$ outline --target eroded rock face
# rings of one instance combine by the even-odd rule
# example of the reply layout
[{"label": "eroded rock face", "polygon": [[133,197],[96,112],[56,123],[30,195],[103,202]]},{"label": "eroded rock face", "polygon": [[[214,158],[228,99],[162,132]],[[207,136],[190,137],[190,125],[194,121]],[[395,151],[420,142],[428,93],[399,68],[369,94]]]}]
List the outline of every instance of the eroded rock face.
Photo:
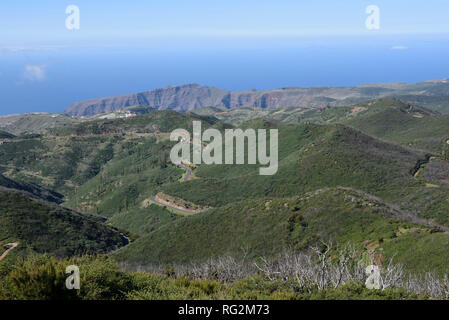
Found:
[{"label": "eroded rock face", "polygon": [[291,87],[261,91],[253,90],[238,92],[224,90],[192,84],[177,86],[171,86],[161,89],[119,96],[87,100],[72,104],[64,113],[73,116],[90,116],[95,114],[116,111],[131,106],[141,105],[148,106],[161,110],[167,109],[184,112],[203,107],[224,107],[229,109],[243,106],[248,107],[274,108],[293,107],[323,108],[327,106],[336,106],[347,105],[389,96],[405,97],[407,101],[413,102],[418,88],[420,97],[424,96],[434,99],[438,97],[449,89],[449,83],[441,83],[423,82],[425,83],[409,84],[403,83],[368,85],[349,87],[327,87],[307,88]]},{"label": "eroded rock face", "polygon": [[212,87],[204,87],[197,85],[182,85],[184,86],[171,87],[138,93],[120,96],[105,98],[86,100],[72,104],[64,113],[74,116],[87,116],[107,112],[116,111],[131,106],[138,105],[151,106],[161,110],[169,109],[183,112],[206,106],[214,106],[223,105],[222,100],[228,92],[224,90],[220,90]]},{"label": "eroded rock face", "polygon": [[139,93],[113,97],[88,100],[74,103],[64,113],[74,116],[89,116],[100,113],[116,111],[130,106],[139,105],[150,106],[160,110],[172,109],[180,112],[184,112],[203,107],[225,107],[230,109],[243,106],[267,108],[275,108],[295,106],[324,107],[338,100],[327,97],[319,96],[323,94],[331,95],[330,91],[318,91],[309,89],[293,88],[287,88],[274,90],[260,91],[233,92],[219,89],[212,87],[205,87],[197,85],[182,85],[184,86],[170,87]]}]

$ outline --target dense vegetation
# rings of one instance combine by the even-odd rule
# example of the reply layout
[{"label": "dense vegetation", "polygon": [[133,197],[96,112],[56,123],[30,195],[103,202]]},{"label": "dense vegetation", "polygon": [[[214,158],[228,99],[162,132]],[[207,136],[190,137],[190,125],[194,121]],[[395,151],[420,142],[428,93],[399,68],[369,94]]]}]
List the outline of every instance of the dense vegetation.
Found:
[{"label": "dense vegetation", "polygon": [[415,148],[440,152],[444,138],[449,139],[449,116],[440,114],[436,112],[392,98],[386,98],[347,107],[330,107],[322,109],[300,108],[267,109],[255,108],[238,108],[230,110],[226,110],[215,108],[204,108],[193,111],[196,113],[216,117],[223,121],[234,124],[240,124],[251,119],[260,118],[271,119],[286,123],[317,123],[326,124],[339,123],[349,125],[379,138]]},{"label": "dense vegetation", "polygon": [[[246,254],[249,259],[261,256],[272,256],[286,248],[301,251],[318,242],[331,240],[341,243],[353,243],[361,250],[378,254],[387,260],[395,254],[399,262],[406,262],[406,268],[411,271],[428,270],[445,272],[449,255],[444,251],[449,243],[449,236],[437,227],[422,225],[420,220],[374,197],[349,189],[323,189],[300,197],[281,199],[247,200],[229,205],[194,216],[188,219],[180,219],[140,238],[134,243],[117,251],[114,255],[118,260],[134,265],[145,265],[151,263],[189,262],[201,260],[205,257],[218,257],[224,254],[235,256]],[[403,254],[396,254],[405,248],[409,249]]]},{"label": "dense vegetation", "polygon": [[14,135],[11,134],[7,132],[0,130],[0,139],[10,139],[14,138]]},{"label": "dense vegetation", "polygon": [[449,115],[439,115],[426,109],[411,105],[395,99],[382,99],[376,101],[351,107],[346,107],[335,109],[330,108],[316,114],[315,119],[320,122],[337,122],[349,125],[380,138],[407,146],[420,149],[429,150],[440,153],[441,151],[443,140],[448,137]]},{"label": "dense vegetation", "polygon": [[37,197],[50,202],[58,203],[58,204],[63,202],[63,195],[54,191],[32,183],[21,182],[21,183],[15,181],[7,178],[0,173],[0,187],[28,192]]},{"label": "dense vegetation", "polygon": [[35,133],[44,132],[48,129],[63,126],[67,126],[81,122],[83,119],[60,114],[34,113],[32,114],[18,114],[14,115],[0,116],[0,129],[11,133],[15,135],[21,135],[29,133]]},{"label": "dense vegetation", "polygon": [[[381,263],[393,257],[411,272],[433,271],[440,275],[447,271],[449,236],[449,120],[448,116],[394,99],[389,98],[347,107],[317,109],[289,108],[278,110],[243,108],[232,110],[209,108],[184,114],[134,107],[129,110],[141,114],[135,117],[109,119],[105,116],[83,119],[42,115],[18,118],[17,137],[0,132],[8,141],[0,146],[0,245],[16,242],[21,244],[9,253],[0,268],[6,280],[0,283],[0,297],[13,298],[53,297],[66,294],[51,286],[26,290],[22,285],[37,275],[32,272],[54,273],[69,261],[43,257],[22,261],[23,267],[16,275],[10,268],[16,259],[35,253],[49,253],[58,257],[71,257],[86,254],[108,253],[128,268],[143,268],[156,264],[190,263],[228,255],[256,260],[263,256],[270,258],[285,249],[302,252],[322,241],[349,243],[362,255],[375,255]],[[359,280],[334,289],[300,292],[290,283],[272,281],[250,274],[231,282],[217,282],[212,278],[172,277],[159,273],[129,273],[122,271],[108,258],[85,257],[80,260],[92,274],[85,279],[94,287],[66,298],[107,299],[200,298],[288,298],[297,299],[320,298],[411,298],[407,292],[367,292]],[[222,131],[235,125],[241,128],[274,128],[279,130],[279,170],[275,176],[259,176],[259,165],[192,165],[192,180],[184,181],[185,169],[170,163],[169,154],[174,142],[169,141],[170,131],[179,128],[192,129],[192,120],[202,120],[203,130],[212,127]],[[152,200],[160,193],[209,210],[187,217]],[[112,270],[113,276],[106,283],[94,278]],[[59,275],[53,274],[51,283],[60,283]],[[121,233],[125,233],[132,243],[116,251],[128,242]],[[25,135],[27,124],[34,127]]]},{"label": "dense vegetation", "polygon": [[[0,299],[41,300],[157,300],[174,299],[178,300],[207,299],[226,299],[261,300],[265,299],[286,300],[333,299],[373,299],[377,300],[384,299],[430,299],[429,295],[421,293],[417,294],[401,288],[387,288],[383,290],[370,290],[365,287],[362,281],[354,279],[336,286],[327,283],[325,287],[321,288],[318,283],[311,280],[301,284],[292,278],[287,280],[271,279],[263,274],[255,275],[248,278],[234,281],[227,281],[222,279],[226,269],[212,270],[206,278],[197,278],[192,275],[177,275],[174,270],[169,268],[163,272],[138,272],[132,273],[122,271],[114,261],[103,256],[95,258],[86,256],[81,258],[60,260],[47,256],[39,256],[24,260],[18,260],[15,264],[9,265],[0,263]],[[77,265],[80,269],[80,290],[66,290],[66,276],[65,270],[68,265]]]},{"label": "dense vegetation", "polygon": [[429,196],[437,198],[442,197],[448,192],[448,185],[440,182],[430,196],[426,182],[413,177],[413,172],[416,165],[427,158],[427,153],[382,141],[359,131],[340,125],[282,125],[277,127],[282,138],[279,142],[279,169],[277,174],[271,177],[258,175],[258,165],[222,165],[200,166],[195,173],[199,179],[184,183],[172,183],[162,187],[165,193],[177,196],[201,205],[216,207],[249,198],[293,196],[325,187],[345,186],[355,188],[383,198],[419,215],[437,219],[439,223],[449,223],[449,203],[442,201],[429,202]]},{"label": "dense vegetation", "polygon": [[60,257],[78,255],[88,253],[97,253],[108,252],[126,244],[127,240],[116,230],[104,225],[98,217],[90,217],[33,197],[26,193],[0,188],[0,245],[16,242],[20,243],[18,247],[9,254],[12,255],[22,255],[32,253],[50,253]]}]

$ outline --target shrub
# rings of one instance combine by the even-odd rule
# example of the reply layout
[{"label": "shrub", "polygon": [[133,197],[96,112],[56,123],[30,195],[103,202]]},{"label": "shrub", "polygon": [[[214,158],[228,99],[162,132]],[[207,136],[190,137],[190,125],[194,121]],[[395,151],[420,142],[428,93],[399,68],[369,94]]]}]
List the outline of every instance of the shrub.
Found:
[{"label": "shrub", "polygon": [[76,292],[67,290],[65,286],[66,276],[65,274],[66,264],[62,261],[50,256],[41,256],[37,257],[33,257],[27,260],[18,259],[13,268],[6,276],[0,280],[0,298],[4,299],[25,300],[64,300],[77,298]]}]

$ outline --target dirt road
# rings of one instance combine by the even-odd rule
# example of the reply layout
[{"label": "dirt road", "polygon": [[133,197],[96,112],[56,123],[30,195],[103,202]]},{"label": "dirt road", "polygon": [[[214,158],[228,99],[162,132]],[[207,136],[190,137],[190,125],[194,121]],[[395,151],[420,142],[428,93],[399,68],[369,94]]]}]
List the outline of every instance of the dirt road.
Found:
[{"label": "dirt road", "polygon": [[16,248],[19,244],[20,243],[8,243],[10,244],[6,244],[3,246],[7,246],[9,247],[0,257],[0,261],[1,261],[7,256],[10,251]]},{"label": "dirt road", "polygon": [[183,182],[185,182],[191,180],[191,177],[192,171],[190,167],[186,165],[181,163],[179,166],[185,169],[186,170],[187,170],[186,174],[183,180]]},{"label": "dirt road", "polygon": [[154,197],[150,197],[150,200],[162,206],[168,207],[169,208],[180,213],[185,214],[195,214],[199,212],[192,210],[186,210],[175,207],[169,204],[164,202],[164,203],[159,201]]}]

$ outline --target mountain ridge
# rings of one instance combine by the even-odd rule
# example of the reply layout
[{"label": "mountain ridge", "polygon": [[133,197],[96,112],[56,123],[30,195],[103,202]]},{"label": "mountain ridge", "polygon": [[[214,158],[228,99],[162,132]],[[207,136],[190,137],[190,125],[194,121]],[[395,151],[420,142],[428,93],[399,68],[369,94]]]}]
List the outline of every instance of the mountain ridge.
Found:
[{"label": "mountain ridge", "polygon": [[191,111],[203,107],[223,107],[229,109],[240,107],[282,108],[291,107],[324,108],[328,106],[340,106],[353,104],[384,97],[397,97],[412,103],[416,102],[435,111],[449,112],[449,103],[447,102],[449,94],[449,81],[444,79],[414,83],[406,83],[366,84],[357,86],[337,87],[327,87],[329,86],[304,88],[298,87],[286,87],[270,90],[262,90],[232,91],[220,89],[210,86],[202,86],[198,84],[190,84],[173,86],[130,94],[92,99],[76,102],[67,108],[64,113],[71,116],[89,116],[101,113],[121,110],[127,107],[137,105],[149,106],[161,110],[174,110],[180,112]]}]

